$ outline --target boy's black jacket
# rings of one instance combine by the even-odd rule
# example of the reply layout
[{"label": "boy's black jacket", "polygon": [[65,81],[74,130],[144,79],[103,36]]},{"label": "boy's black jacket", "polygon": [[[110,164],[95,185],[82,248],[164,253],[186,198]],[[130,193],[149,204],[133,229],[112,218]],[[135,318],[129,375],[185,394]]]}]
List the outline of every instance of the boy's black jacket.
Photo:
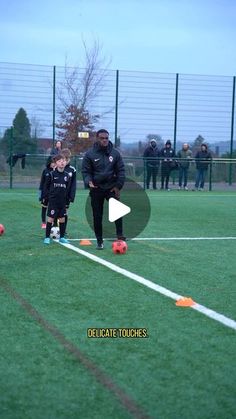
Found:
[{"label": "boy's black jacket", "polygon": [[69,173],[65,171],[60,172],[56,169],[54,171],[50,172],[45,181],[42,193],[42,199],[48,201],[53,201],[55,205],[59,208],[66,206],[68,199],[68,193],[70,185],[71,179]]}]

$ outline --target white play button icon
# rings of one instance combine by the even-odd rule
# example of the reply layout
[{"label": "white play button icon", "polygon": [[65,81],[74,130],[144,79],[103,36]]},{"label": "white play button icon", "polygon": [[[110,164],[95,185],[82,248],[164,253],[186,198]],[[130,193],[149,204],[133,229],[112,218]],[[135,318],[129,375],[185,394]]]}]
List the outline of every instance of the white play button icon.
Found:
[{"label": "white play button icon", "polygon": [[122,217],[126,215],[131,212],[131,208],[117,200],[113,198],[111,198],[109,199],[108,212],[108,217],[110,222],[113,222]]}]

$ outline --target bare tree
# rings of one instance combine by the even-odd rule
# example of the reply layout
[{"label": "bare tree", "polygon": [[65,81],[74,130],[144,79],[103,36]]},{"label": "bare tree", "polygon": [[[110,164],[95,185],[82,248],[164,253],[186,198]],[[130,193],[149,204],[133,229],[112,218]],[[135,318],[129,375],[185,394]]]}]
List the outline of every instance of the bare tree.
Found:
[{"label": "bare tree", "polygon": [[[56,125],[58,138],[63,140],[77,153],[82,151],[92,144],[93,138],[94,125],[102,115],[88,111],[92,102],[101,92],[104,86],[106,77],[108,73],[108,67],[110,63],[102,54],[102,47],[98,41],[94,41],[92,47],[88,47],[85,41],[82,40],[83,44],[85,65],[84,68],[77,66],[73,68],[69,67],[66,60],[64,71],[64,80],[60,82],[56,92],[60,103],[59,114],[59,120]],[[78,132],[85,131],[91,133],[90,138],[84,140],[78,139]]]},{"label": "bare tree", "polygon": [[31,130],[31,135],[33,138],[37,138],[41,137],[44,131],[44,129],[40,121],[37,116],[33,115],[30,120]]}]

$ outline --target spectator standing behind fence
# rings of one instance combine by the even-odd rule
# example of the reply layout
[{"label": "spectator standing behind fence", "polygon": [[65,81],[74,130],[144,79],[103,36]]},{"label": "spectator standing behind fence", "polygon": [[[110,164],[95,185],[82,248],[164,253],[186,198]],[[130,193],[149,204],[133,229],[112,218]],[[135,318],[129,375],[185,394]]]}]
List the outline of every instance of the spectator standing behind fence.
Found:
[{"label": "spectator standing behind fence", "polygon": [[209,164],[210,163],[212,159],[212,155],[211,154],[208,150],[208,148],[207,144],[203,143],[202,145],[201,143],[201,150],[197,152],[196,157],[195,155],[196,167],[197,171],[196,175],[195,190],[200,190],[201,192],[204,188],[205,179]]},{"label": "spectator standing behind fence", "polygon": [[188,185],[187,187],[188,181],[188,173],[190,164],[190,160],[192,156],[192,152],[189,148],[189,144],[187,143],[183,143],[182,148],[182,149],[178,151],[177,156],[177,157],[181,159],[178,163],[179,163],[179,191],[182,187],[186,190],[188,190]]},{"label": "spectator standing behind fence", "polygon": [[54,147],[52,149],[50,154],[51,156],[55,156],[61,153],[62,149],[62,142],[61,140],[57,140]]},{"label": "spectator standing behind fence", "polygon": [[151,178],[152,178],[153,189],[157,189],[156,184],[158,171],[160,162],[159,158],[160,156],[160,152],[157,146],[157,143],[155,139],[151,139],[150,141],[150,145],[147,146],[145,150],[143,155],[146,167],[146,185],[147,189],[149,189]]},{"label": "spectator standing behind fence", "polygon": [[161,189],[165,189],[169,191],[169,179],[170,173],[173,169],[176,164],[175,160],[173,160],[176,156],[175,157],[175,152],[171,145],[171,141],[167,140],[163,149],[161,150],[160,155],[162,157],[161,164]]}]

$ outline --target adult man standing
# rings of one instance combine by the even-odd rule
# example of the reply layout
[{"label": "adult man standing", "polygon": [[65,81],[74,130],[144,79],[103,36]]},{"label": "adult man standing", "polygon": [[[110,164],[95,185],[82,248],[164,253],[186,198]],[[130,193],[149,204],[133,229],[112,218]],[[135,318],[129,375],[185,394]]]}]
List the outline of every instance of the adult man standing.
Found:
[{"label": "adult man standing", "polygon": [[205,179],[207,173],[208,167],[212,159],[212,155],[211,154],[208,150],[208,148],[207,144],[203,143],[202,142],[200,151],[198,151],[195,157],[197,173],[196,172],[195,190],[199,190],[201,191],[204,189]]},{"label": "adult man standing", "polygon": [[174,157],[175,159],[175,152],[173,148],[172,149],[171,141],[167,140],[164,147],[162,149],[160,153],[160,154],[163,159],[162,158],[161,169],[161,189],[164,189],[164,185],[165,183],[165,188],[167,191],[171,190],[169,188],[169,179],[171,171],[172,171],[175,164]]},{"label": "adult man standing", "polygon": [[153,189],[156,189],[156,183],[159,165],[160,163],[159,156],[160,158],[160,153],[158,149],[156,140],[155,139],[151,139],[150,144],[151,145],[147,146],[144,152],[143,156],[145,160],[146,166],[146,186],[148,190],[149,188],[151,179],[152,177]]},{"label": "adult man standing", "polygon": [[[90,188],[91,203],[93,214],[94,231],[97,239],[97,249],[103,249],[103,231],[102,222],[104,201],[113,198],[119,200],[120,196],[120,191],[124,184],[125,178],[125,167],[121,156],[118,150],[114,148],[112,143],[109,139],[109,132],[103,128],[96,132],[96,141],[93,146],[86,153],[83,159],[82,166],[82,173],[85,186]],[[123,227],[122,218],[115,221],[117,238],[121,240],[126,239],[123,235]]]},{"label": "adult man standing", "polygon": [[187,187],[188,179],[188,173],[190,164],[191,156],[192,158],[192,153],[190,149],[189,148],[189,144],[185,142],[182,146],[182,149],[178,151],[177,156],[177,157],[181,159],[179,162],[179,189],[183,188],[181,187],[183,186],[185,190],[188,190],[188,185]]}]

